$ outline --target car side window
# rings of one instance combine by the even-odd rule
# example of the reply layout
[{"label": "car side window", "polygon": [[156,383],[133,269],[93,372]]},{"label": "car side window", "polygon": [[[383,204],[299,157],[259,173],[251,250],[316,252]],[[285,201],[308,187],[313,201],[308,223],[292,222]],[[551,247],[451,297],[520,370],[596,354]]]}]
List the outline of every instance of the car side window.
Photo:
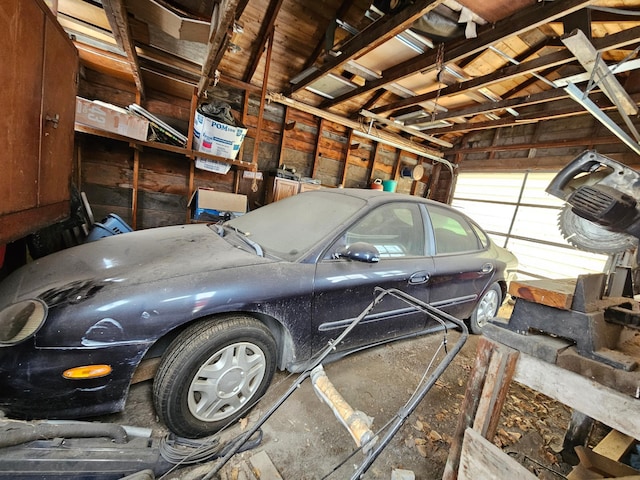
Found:
[{"label": "car side window", "polygon": [[436,254],[447,254],[481,250],[482,246],[474,230],[464,217],[451,210],[446,210],[433,207],[429,209],[429,213],[433,227],[436,244]]},{"label": "car side window", "polygon": [[390,258],[410,256],[423,256],[425,251],[425,239],[423,219],[418,205],[397,202],[382,205],[366,215],[346,231],[339,244],[348,245],[358,242],[364,242],[372,244],[377,248],[381,258]]}]

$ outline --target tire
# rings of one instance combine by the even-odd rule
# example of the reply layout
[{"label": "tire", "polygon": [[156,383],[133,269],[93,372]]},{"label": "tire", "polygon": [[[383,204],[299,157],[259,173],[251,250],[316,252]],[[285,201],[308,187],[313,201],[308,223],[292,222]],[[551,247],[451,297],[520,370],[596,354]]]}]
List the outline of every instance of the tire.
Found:
[{"label": "tire", "polygon": [[173,432],[181,437],[196,438],[210,435],[243,416],[266,391],[272,379],[276,364],[276,343],[268,328],[253,318],[242,316],[236,316],[223,319],[211,319],[190,326],[173,341],[163,356],[153,384],[153,399],[156,412],[163,423]]},{"label": "tire", "polygon": [[469,322],[469,326],[472,333],[477,335],[481,334],[484,326],[488,324],[489,320],[495,317],[502,303],[502,289],[498,283],[494,283],[487,289],[480,299],[471,316]]}]

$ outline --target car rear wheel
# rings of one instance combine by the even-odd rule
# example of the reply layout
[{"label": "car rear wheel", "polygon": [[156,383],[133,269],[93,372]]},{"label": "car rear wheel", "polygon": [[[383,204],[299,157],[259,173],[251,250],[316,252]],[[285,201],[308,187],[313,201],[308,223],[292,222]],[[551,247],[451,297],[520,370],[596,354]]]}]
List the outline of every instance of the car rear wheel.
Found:
[{"label": "car rear wheel", "polygon": [[470,318],[469,324],[471,332],[478,335],[482,333],[482,329],[496,316],[502,302],[502,289],[498,283],[494,283],[483,295],[474,310]]},{"label": "car rear wheel", "polygon": [[175,339],[164,354],[154,381],[153,390],[153,400],[158,416],[172,432],[183,437],[194,438],[212,434],[241,417],[266,391],[274,374],[276,362],[276,343],[268,328],[253,318],[241,316],[223,319],[213,319],[198,323],[188,328]]}]

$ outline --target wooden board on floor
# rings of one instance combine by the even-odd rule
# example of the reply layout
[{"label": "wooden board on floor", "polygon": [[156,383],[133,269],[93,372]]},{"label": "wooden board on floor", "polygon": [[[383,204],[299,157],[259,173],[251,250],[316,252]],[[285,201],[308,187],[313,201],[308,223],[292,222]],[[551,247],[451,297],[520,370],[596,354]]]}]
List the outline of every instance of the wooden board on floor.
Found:
[{"label": "wooden board on floor", "polygon": [[465,431],[457,480],[499,479],[509,480],[513,479],[528,480],[532,480],[537,477],[533,474],[515,460],[477,432],[470,428]]}]

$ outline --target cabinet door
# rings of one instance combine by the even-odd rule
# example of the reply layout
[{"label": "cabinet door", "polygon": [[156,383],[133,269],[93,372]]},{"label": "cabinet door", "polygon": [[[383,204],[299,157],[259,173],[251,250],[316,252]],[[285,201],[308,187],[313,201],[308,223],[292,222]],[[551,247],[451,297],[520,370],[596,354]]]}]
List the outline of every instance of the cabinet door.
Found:
[{"label": "cabinet door", "polygon": [[69,200],[69,186],[73,162],[75,103],[78,64],[77,51],[60,26],[54,20],[47,18],[45,32],[42,112],[41,125],[42,130],[39,193],[39,206],[49,205]]},{"label": "cabinet door", "polygon": [[25,210],[37,206],[40,124],[40,117],[44,24],[46,16],[35,1],[5,1],[0,3],[0,40],[3,46],[0,50],[0,101],[2,112],[0,116],[0,132],[2,132],[2,147],[0,185],[2,196],[0,203],[0,215]]},{"label": "cabinet door", "polygon": [[292,196],[297,194],[299,189],[299,182],[291,180],[280,178],[276,178],[274,188],[274,196],[273,201],[277,201],[287,197]]}]

